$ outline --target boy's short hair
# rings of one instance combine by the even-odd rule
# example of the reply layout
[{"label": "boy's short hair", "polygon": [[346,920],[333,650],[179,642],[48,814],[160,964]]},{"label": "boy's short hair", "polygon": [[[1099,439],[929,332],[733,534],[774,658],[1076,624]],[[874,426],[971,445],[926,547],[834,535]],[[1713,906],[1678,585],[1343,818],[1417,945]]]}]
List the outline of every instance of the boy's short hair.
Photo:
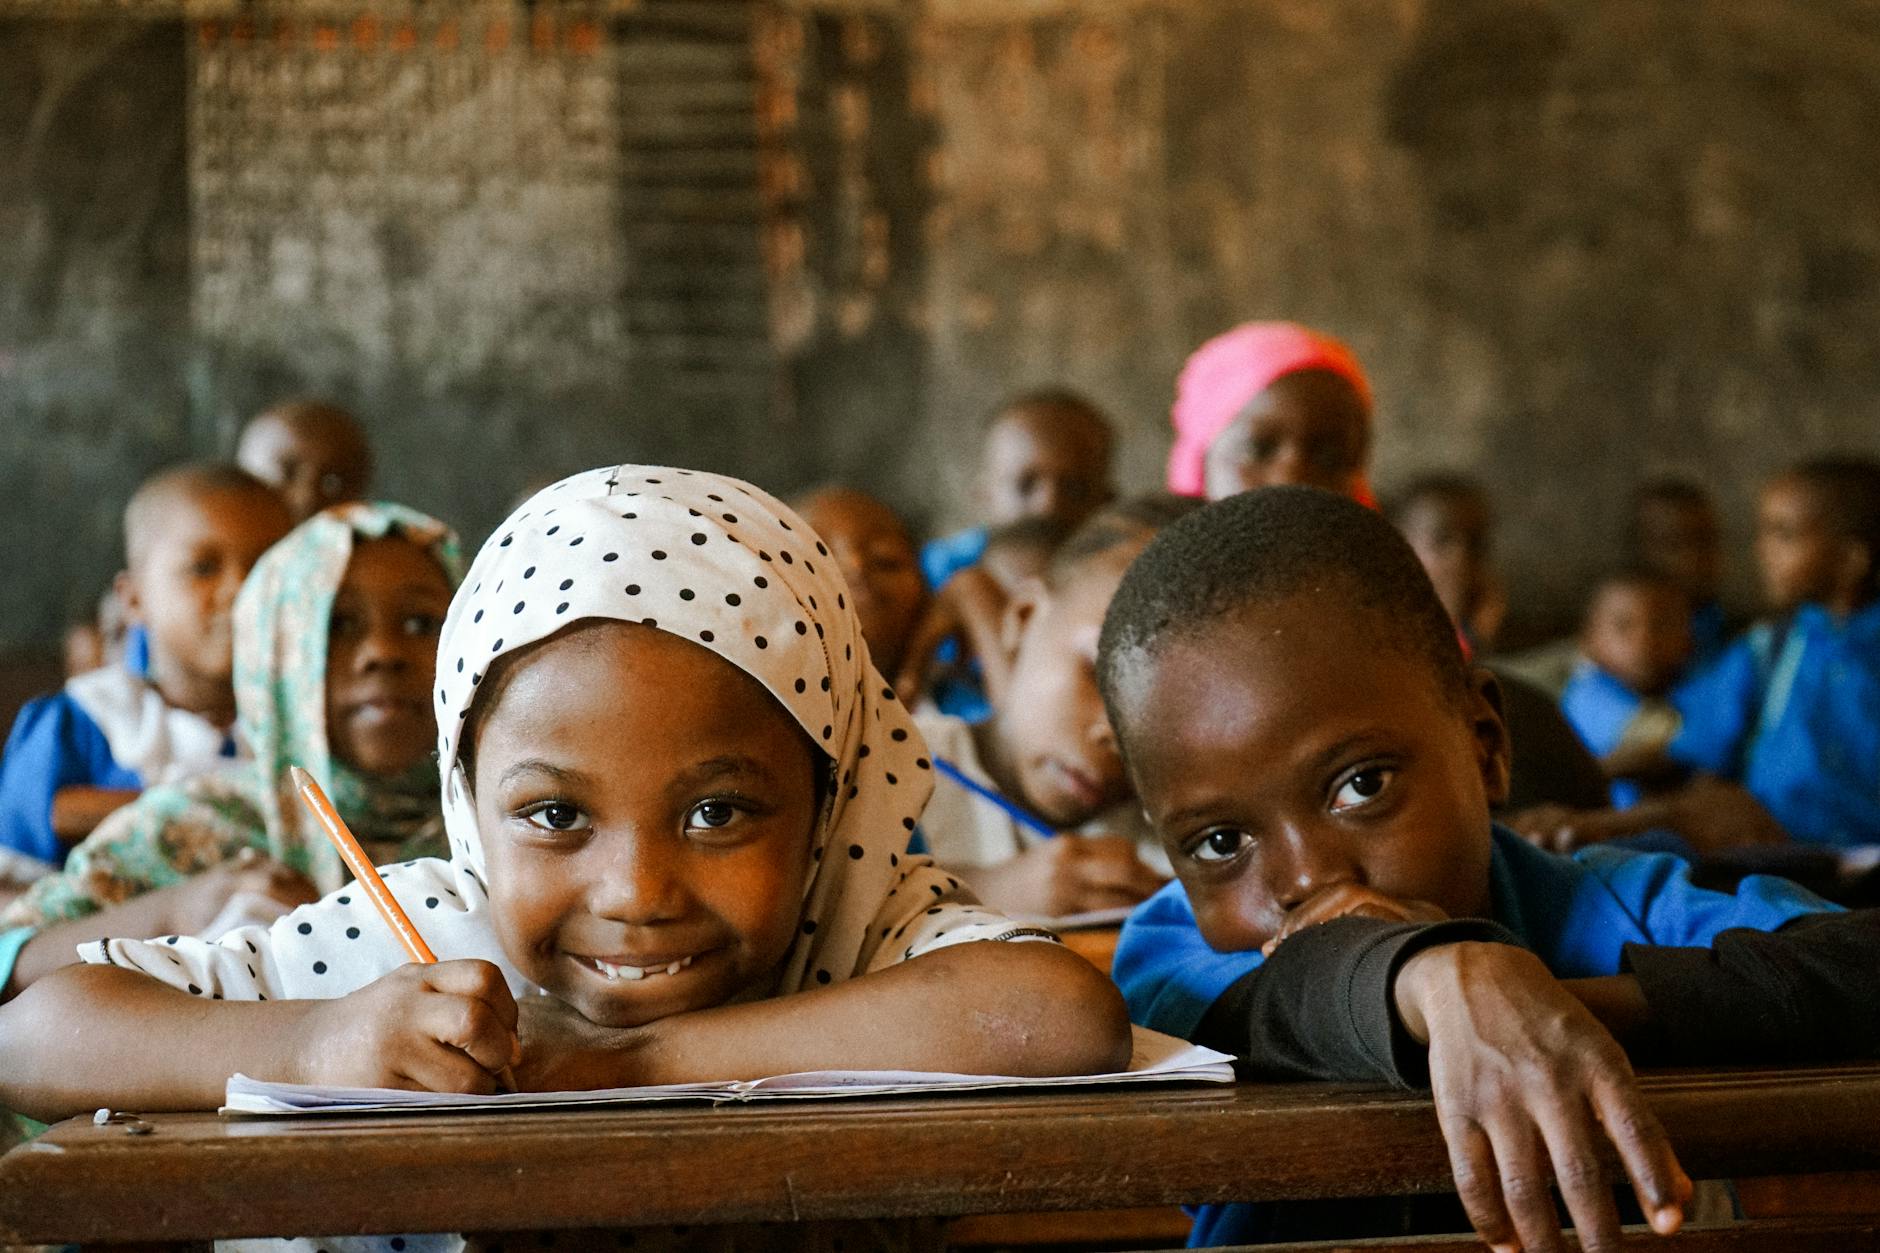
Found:
[{"label": "boy's short hair", "polygon": [[1200,508],[1203,502],[1169,493],[1150,493],[1127,498],[1104,505],[1078,526],[1055,548],[1046,571],[1046,582],[1054,586],[1060,585],[1088,563],[1127,544],[1152,538],[1170,524]]},{"label": "boy's short hair", "polygon": [[987,533],[986,552],[1001,549],[1029,549],[1043,553],[1048,557],[1056,552],[1075,530],[1059,518],[1047,515],[1031,515],[993,528]]},{"label": "boy's short hair", "polygon": [[166,506],[179,499],[191,499],[219,492],[248,492],[278,502],[280,498],[273,488],[232,462],[200,461],[178,464],[158,471],[144,480],[127,503],[123,518],[127,566],[136,567],[156,531],[155,524]]},{"label": "boy's short hair", "polygon": [[987,414],[982,424],[982,431],[987,432],[1013,414],[1028,411],[1055,411],[1074,414],[1086,419],[1101,430],[1107,441],[1113,434],[1113,425],[1108,415],[1094,402],[1084,395],[1068,388],[1047,387],[1022,391],[1005,399]]},{"label": "boy's short hair", "polygon": [[1658,475],[1647,479],[1638,485],[1633,495],[1634,507],[1648,503],[1665,503],[1683,506],[1710,508],[1713,503],[1709,490],[1695,480],[1675,475]]},{"label": "boy's short hair", "polygon": [[1479,481],[1463,473],[1452,471],[1432,471],[1415,476],[1388,497],[1385,509],[1386,515],[1393,523],[1401,524],[1411,507],[1429,497],[1453,499],[1471,498],[1487,505],[1487,492]]},{"label": "boy's short hair", "polygon": [[1282,602],[1300,594],[1333,592],[1354,610],[1369,616],[1380,644],[1426,660],[1443,690],[1460,702],[1470,690],[1469,673],[1455,629],[1414,551],[1385,517],[1343,496],[1312,487],[1276,486],[1237,494],[1199,509],[1164,528],[1130,566],[1110,606],[1098,643],[1097,678],[1115,723],[1116,682],[1125,657],[1138,651],[1152,654],[1169,640],[1191,635],[1246,608]]},{"label": "boy's short hair", "polygon": [[1669,590],[1682,598],[1689,596],[1686,589],[1676,578],[1662,570],[1633,560],[1610,568],[1600,574],[1591,585],[1586,600],[1588,615],[1597,601],[1608,590],[1617,587]]},{"label": "boy's short hair", "polygon": [[1829,455],[1805,460],[1790,467],[1783,476],[1796,480],[1815,494],[1824,523],[1841,537],[1863,544],[1869,553],[1870,565],[1863,592],[1870,597],[1880,586],[1880,461],[1855,455]]}]

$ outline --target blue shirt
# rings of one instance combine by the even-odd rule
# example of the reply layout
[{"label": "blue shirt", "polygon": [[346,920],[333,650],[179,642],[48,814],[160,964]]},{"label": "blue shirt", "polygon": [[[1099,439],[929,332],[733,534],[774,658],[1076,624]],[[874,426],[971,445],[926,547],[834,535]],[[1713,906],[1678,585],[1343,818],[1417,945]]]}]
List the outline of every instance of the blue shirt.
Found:
[{"label": "blue shirt", "polygon": [[1684,727],[1667,751],[1680,762],[1741,782],[1798,841],[1843,847],[1880,842],[1880,603],[1840,620],[1820,605],[1807,605],[1795,612],[1784,634],[1770,623],[1751,629],[1673,698],[1684,716]]},{"label": "blue shirt", "polygon": [[19,713],[0,758],[0,845],[55,866],[64,859],[64,847],[53,831],[51,812],[54,795],[64,787],[79,786],[138,790],[143,784],[138,774],[117,763],[102,729],[66,690],[32,700]]},{"label": "blue shirt", "polygon": [[[1496,825],[1490,867],[1491,918],[1507,927],[1560,978],[1598,977],[1622,971],[1624,944],[1709,947],[1719,933],[1738,926],[1768,931],[1809,913],[1840,910],[1797,885],[1769,876],[1747,876],[1732,895],[1692,886],[1687,863],[1669,855],[1593,845],[1570,858],[1538,849]],[[1123,928],[1112,969],[1135,1022],[1163,1032],[1192,1039],[1206,1011],[1232,984],[1264,962],[1259,951],[1217,952],[1202,937],[1179,879],[1164,887],[1134,912]],[[1256,1207],[1243,1204],[1198,1206],[1190,1247],[1244,1242],[1255,1234]]]},{"label": "blue shirt", "polygon": [[[988,542],[988,528],[981,527],[964,530],[930,541],[921,548],[919,560],[923,576],[930,590],[937,591],[957,572],[978,563],[984,555]],[[975,666],[969,668],[954,664],[932,683],[930,695],[941,712],[976,723],[988,720],[993,711]],[[959,657],[958,646],[949,639],[937,650],[935,660],[941,663],[956,663]]]},{"label": "blue shirt", "polygon": [[[1575,668],[1560,696],[1561,712],[1594,757],[1604,758],[1619,746],[1627,728],[1643,706],[1645,700],[1617,678],[1590,661],[1582,660]],[[1640,797],[1640,788],[1627,780],[1614,780],[1609,787],[1612,803],[1619,808],[1631,807]]]}]

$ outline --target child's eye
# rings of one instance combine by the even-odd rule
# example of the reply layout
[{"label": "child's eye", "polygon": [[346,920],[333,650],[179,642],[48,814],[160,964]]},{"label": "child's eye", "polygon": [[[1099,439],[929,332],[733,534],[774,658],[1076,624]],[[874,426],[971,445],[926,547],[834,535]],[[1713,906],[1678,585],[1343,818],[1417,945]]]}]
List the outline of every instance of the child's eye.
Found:
[{"label": "child's eye", "polygon": [[211,557],[195,559],[189,566],[189,573],[195,578],[208,578],[213,576],[218,572],[220,565],[219,561]]},{"label": "child's eye", "polygon": [[432,614],[414,614],[406,617],[403,622],[402,629],[408,635],[416,637],[437,635],[441,630],[441,619]]},{"label": "child's eye", "polygon": [[696,805],[686,816],[686,825],[690,828],[713,830],[721,829],[729,825],[738,815],[738,808],[729,802],[721,800],[709,800]]},{"label": "child's eye", "polygon": [[585,829],[589,824],[588,816],[575,806],[564,802],[553,801],[540,804],[525,811],[522,816],[532,824],[543,829],[559,832],[564,832]]},{"label": "child's eye", "polygon": [[1232,859],[1243,851],[1250,839],[1246,832],[1228,828],[1209,831],[1190,851],[1190,857],[1197,862],[1218,864]]},{"label": "child's eye", "polygon": [[1336,790],[1331,807],[1333,813],[1337,813],[1360,807],[1374,799],[1385,790],[1396,772],[1387,768],[1375,767],[1363,769],[1352,775]]}]

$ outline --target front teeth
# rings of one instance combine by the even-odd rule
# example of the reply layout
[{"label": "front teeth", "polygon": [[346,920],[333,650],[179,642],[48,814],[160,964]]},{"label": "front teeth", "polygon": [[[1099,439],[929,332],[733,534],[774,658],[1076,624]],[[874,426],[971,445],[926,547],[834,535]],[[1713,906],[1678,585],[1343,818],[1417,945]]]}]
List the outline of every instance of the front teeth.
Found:
[{"label": "front teeth", "polygon": [[612,980],[636,981],[655,975],[674,975],[691,965],[694,959],[691,955],[661,967],[617,966],[597,958],[591,960],[598,970]]}]

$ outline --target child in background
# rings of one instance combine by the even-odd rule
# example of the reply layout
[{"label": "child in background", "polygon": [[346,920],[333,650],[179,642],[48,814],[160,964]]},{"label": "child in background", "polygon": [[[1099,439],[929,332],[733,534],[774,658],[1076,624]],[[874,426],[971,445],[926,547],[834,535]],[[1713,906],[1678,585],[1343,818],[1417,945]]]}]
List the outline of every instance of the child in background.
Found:
[{"label": "child in background", "polygon": [[204,463],[176,467],[153,476],[134,494],[125,511],[127,567],[115,584],[131,621],[145,628],[149,649],[147,678],[124,665],[107,665],[70,680],[61,692],[29,703],[17,717],[0,761],[0,846],[18,856],[11,864],[38,874],[54,870],[69,847],[144,787],[187,775],[236,754],[240,743],[229,734],[235,716],[231,677],[231,607],[253,563],[290,527],[285,508],[272,490],[233,466]]},{"label": "child in background", "polygon": [[985,549],[990,528],[1032,517],[1049,517],[1069,530],[1113,497],[1112,458],[1114,435],[1109,418],[1090,401],[1068,390],[1048,389],[1018,394],[994,412],[986,426],[976,489],[984,524],[930,542],[922,549],[921,564],[930,589],[939,590],[956,571],[977,563]]},{"label": "child in background", "polygon": [[[932,599],[907,648],[894,685],[903,703],[916,704],[927,685],[934,658],[950,640],[957,656],[978,666],[988,700],[995,707],[1001,702],[1009,680],[1000,634],[1007,605],[1025,583],[1043,577],[1053,553],[1071,532],[1059,520],[1042,516],[1022,519],[990,530],[980,562],[954,573]],[[938,685],[961,680],[958,660],[936,679]]]},{"label": "child in background", "polygon": [[874,665],[885,675],[899,673],[927,599],[914,542],[904,522],[887,504],[859,490],[830,486],[813,491],[796,502],[797,511],[824,540],[848,584],[850,596]]},{"label": "child in background", "polygon": [[1842,849],[1880,841],[1880,604],[1880,463],[1856,457],[1823,457],[1801,463],[1768,482],[1759,499],[1756,552],[1766,603],[1776,616],[1752,629],[1680,686],[1675,699],[1682,725],[1657,763],[1642,755],[1625,769],[1649,777],[1669,767],[1702,772],[1687,788],[1651,797],[1627,810],[1545,814],[1539,822],[1521,821],[1522,833],[1544,846],[1564,850],[1662,828],[1704,852],[1791,841]]},{"label": "child in background", "polygon": [[941,865],[966,877],[984,900],[1007,912],[1035,917],[1057,917],[1134,905],[1162,884],[1165,876],[1141,854],[1159,861],[1133,804],[1091,667],[1104,610],[1130,561],[1161,527],[1193,506],[1182,498],[1142,496],[1100,510],[1056,550],[1043,578],[1020,589],[1006,612],[1003,643],[1010,683],[993,718],[977,725],[936,711],[915,715],[942,775],[920,824],[927,848]]},{"label": "child in background", "polygon": [[1458,474],[1432,473],[1413,479],[1399,495],[1387,515],[1415,551],[1452,620],[1458,624],[1466,650],[1471,653],[1491,651],[1506,609],[1490,559],[1493,517],[1486,494],[1476,481]]},{"label": "child in background", "polygon": [[1880,842],[1880,462],[1856,457],[1823,457],[1801,463],[1773,479],[1763,490],[1758,511],[1757,555],[1767,603],[1780,617],[1758,627],[1731,647],[1680,695],[1685,727],[1666,751],[1681,764],[1742,783],[1795,840],[1838,847]]},{"label": "child in background", "polygon": [[1178,495],[1214,500],[1252,488],[1285,484],[1313,485],[1375,505],[1366,474],[1371,446],[1372,392],[1365,374],[1349,347],[1318,331],[1290,322],[1249,322],[1206,342],[1189,357],[1180,375],[1171,415],[1176,435],[1167,466],[1167,488]]},{"label": "child in background", "polygon": [[[1681,726],[1681,716],[1669,698],[1692,656],[1691,607],[1682,586],[1664,574],[1636,567],[1606,577],[1594,588],[1581,637],[1582,657],[1561,697],[1562,710],[1588,747],[1617,776],[1631,773],[1626,762],[1660,757]],[[1637,803],[1641,794],[1639,784],[1620,776],[1612,783],[1612,803],[1622,809]]]},{"label": "child in background", "polygon": [[[1846,915],[1785,881],[1752,876],[1733,896],[1694,888],[1676,858],[1601,848],[1571,859],[1538,851],[1492,822],[1491,807],[1507,790],[1510,758],[1494,677],[1465,663],[1448,617],[1409,547],[1374,513],[1325,492],[1288,488],[1237,495],[1167,527],[1129,569],[1104,624],[1096,668],[1131,776],[1179,877],[1130,918],[1114,966],[1138,1022],[1236,1053],[1250,1074],[1431,1086],[1466,1214],[1447,1201],[1453,1231],[1468,1221],[1494,1247],[1559,1248],[1559,1220],[1548,1185],[1556,1182],[1587,1248],[1617,1248],[1618,1218],[1599,1158],[1609,1141],[1656,1231],[1676,1230],[1692,1187],[1637,1087],[1617,1039],[1669,1063],[1793,1061],[1880,1053],[1880,914]],[[1201,1207],[1192,1244],[1393,1234],[1446,1228],[1427,1200]]]},{"label": "child in background", "polygon": [[[628,465],[578,475],[550,488],[494,532],[453,603],[439,648],[437,710],[451,856],[390,867],[384,878],[441,962],[416,966],[360,893],[343,890],[275,922],[209,942],[109,940],[0,1009],[0,1101],[47,1119],[93,1108],[215,1108],[230,1074],[325,1084],[490,1093],[507,1065],[525,1091],[739,1079],[832,1067],[1045,1075],[1098,1072],[1127,1063],[1130,1032],[1114,986],[1045,931],[1012,925],[905,847],[931,783],[925,745],[869,660],[841,578],[814,532],[774,499],[732,478]],[[82,1056],[57,1047],[75,1020],[88,1024]],[[777,1232],[755,1229],[737,1247],[774,1248]]]},{"label": "child in background", "polygon": [[1682,588],[1691,607],[1691,633],[1694,656],[1700,663],[1718,654],[1728,642],[1734,628],[1720,600],[1724,568],[1720,526],[1713,501],[1703,487],[1685,480],[1662,476],[1643,483],[1635,493],[1629,537],[1633,563],[1671,578]]},{"label": "child in background", "polygon": [[242,468],[279,490],[287,502],[296,525],[331,505],[362,499],[370,486],[372,466],[369,442],[358,419],[345,410],[321,401],[296,399],[272,406],[248,421],[239,438],[235,459]]},{"label": "child in background", "polygon": [[235,689],[240,727],[256,759],[154,789],[111,817],[74,851],[63,872],[45,877],[0,915],[12,947],[0,939],[0,990],[21,988],[51,969],[74,961],[77,944],[107,935],[192,934],[207,927],[239,892],[253,910],[270,917],[345,882],[345,868],[294,794],[287,767],[298,763],[319,778],[369,852],[379,861],[437,853],[443,848],[433,761],[435,642],[460,568],[454,535],[438,521],[398,506],[357,503],[324,512],[302,524],[260,560],[235,605]]}]

